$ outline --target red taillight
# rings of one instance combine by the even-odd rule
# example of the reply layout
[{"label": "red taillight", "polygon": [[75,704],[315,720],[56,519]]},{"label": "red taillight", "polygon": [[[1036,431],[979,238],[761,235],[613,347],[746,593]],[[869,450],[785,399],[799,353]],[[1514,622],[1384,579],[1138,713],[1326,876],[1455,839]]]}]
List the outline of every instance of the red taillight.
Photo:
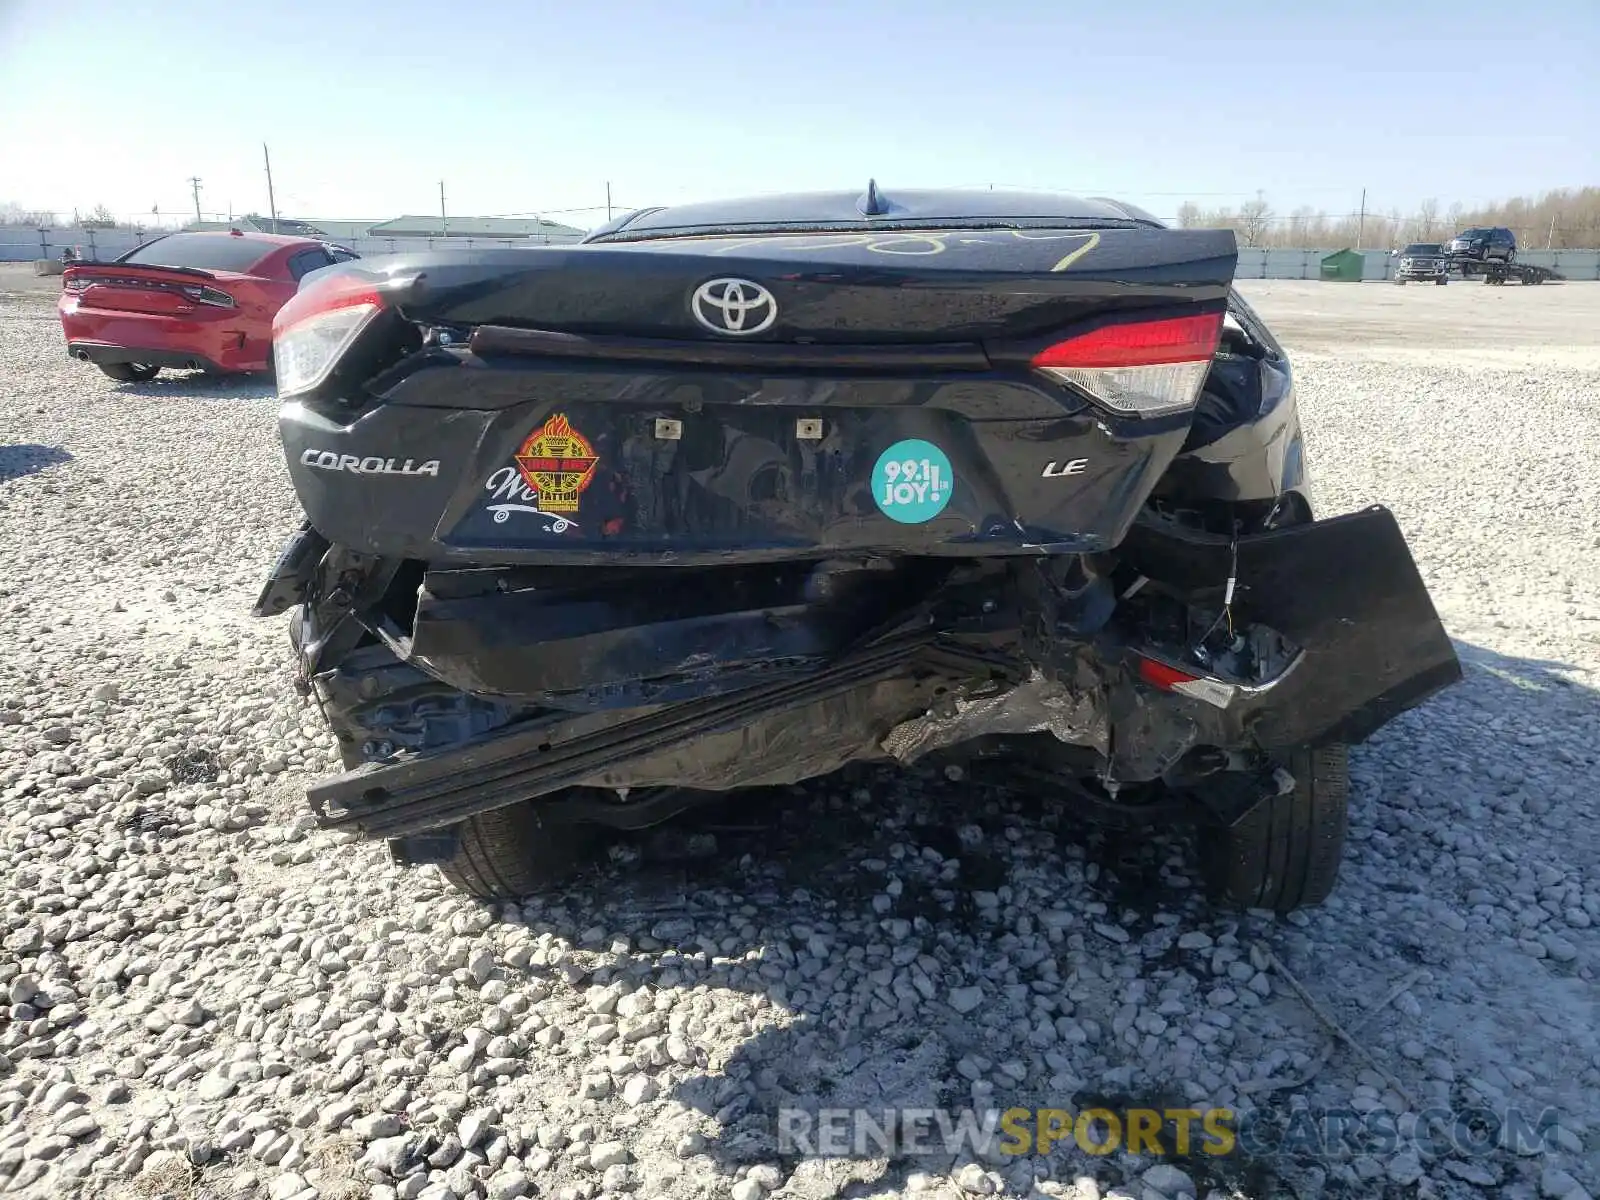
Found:
[{"label": "red taillight", "polygon": [[235,299],[229,294],[219,289],[207,286],[184,286],[180,289],[184,295],[204,305],[227,308],[235,307]]},{"label": "red taillight", "polygon": [[1163,690],[1172,691],[1178,684],[1195,681],[1199,676],[1183,671],[1164,663],[1149,659],[1140,659],[1139,664],[1139,675],[1148,683]]},{"label": "red taillight", "polygon": [[235,298],[227,292],[212,286],[184,283],[181,278],[161,277],[160,268],[124,268],[119,272],[115,266],[101,270],[73,270],[68,273],[64,282],[65,289],[74,292],[83,292],[94,286],[101,286],[175,294],[200,304],[212,307],[231,308],[236,306]]},{"label": "red taillight", "polygon": [[323,314],[360,305],[372,305],[375,309],[384,306],[384,299],[367,278],[342,275],[333,275],[299,291],[280,308],[273,321],[274,336],[301,322]]},{"label": "red taillight", "polygon": [[1210,360],[1214,354],[1221,334],[1223,314],[1208,314],[1105,326],[1051,346],[1034,356],[1031,364],[1036,368],[1095,368],[1158,365]]},{"label": "red taillight", "polygon": [[1153,659],[1139,658],[1138,673],[1143,681],[1161,690],[1190,697],[1220,708],[1227,708],[1237,691],[1235,686],[1220,680],[1193,673]]},{"label": "red taillight", "polygon": [[385,305],[384,298],[367,277],[335,274],[300,291],[281,308],[273,320],[273,353],[279,395],[285,397],[311,391],[325,383],[344,354]]},{"label": "red taillight", "polygon": [[1221,335],[1224,315],[1219,313],[1112,324],[1058,342],[1035,354],[1030,366],[1084,391],[1109,409],[1134,416],[1157,416],[1194,407]]}]

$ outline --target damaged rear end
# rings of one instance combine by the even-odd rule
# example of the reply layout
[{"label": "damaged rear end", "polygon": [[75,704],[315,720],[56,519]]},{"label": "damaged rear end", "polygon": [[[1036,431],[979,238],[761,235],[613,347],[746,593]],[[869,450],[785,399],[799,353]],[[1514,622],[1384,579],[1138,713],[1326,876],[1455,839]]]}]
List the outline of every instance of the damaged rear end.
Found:
[{"label": "damaged rear end", "polygon": [[389,839],[407,860],[456,862],[463,834],[514,809],[543,824],[638,827],[668,818],[709,793],[810,779],[854,762],[1024,763],[1088,807],[1139,810],[1159,797],[1188,796],[1194,816],[1229,828],[1292,787],[1295,756],[1359,741],[1460,674],[1394,517],[1381,508],[1313,522],[1287,363],[1251,313],[1230,294],[1236,250],[1228,232],[1166,230],[1109,205],[1066,217],[731,229],[689,234],[621,229],[581,247],[403,258],[322,272],[279,315],[275,338],[285,452],[307,518],[261,597],[260,615],[291,610],[300,665],[353,770],[310,791],[321,823]]}]

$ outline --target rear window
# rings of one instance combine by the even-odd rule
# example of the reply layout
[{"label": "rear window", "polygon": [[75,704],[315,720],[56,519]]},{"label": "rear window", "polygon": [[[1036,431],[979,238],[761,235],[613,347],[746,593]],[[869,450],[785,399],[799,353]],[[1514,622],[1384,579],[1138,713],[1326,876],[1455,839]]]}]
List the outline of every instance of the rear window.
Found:
[{"label": "rear window", "polygon": [[183,267],[204,270],[245,271],[271,252],[273,247],[251,239],[222,234],[191,233],[169,235],[138,248],[122,258],[122,262],[155,266]]},{"label": "rear window", "polygon": [[291,256],[287,263],[291,278],[298,280],[310,272],[329,265],[335,260],[322,247],[314,247]]}]

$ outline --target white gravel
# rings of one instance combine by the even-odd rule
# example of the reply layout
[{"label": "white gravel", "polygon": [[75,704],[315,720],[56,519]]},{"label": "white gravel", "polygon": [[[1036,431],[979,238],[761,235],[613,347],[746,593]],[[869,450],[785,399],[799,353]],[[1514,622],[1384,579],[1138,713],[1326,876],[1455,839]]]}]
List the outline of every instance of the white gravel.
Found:
[{"label": "white gravel", "polygon": [[[1546,367],[1533,358],[1373,346],[1342,360],[1320,344],[1297,359],[1322,511],[1381,501],[1397,510],[1467,666],[1468,681],[1390,728],[1354,756],[1354,832],[1342,885],[1328,906],[1287,920],[1210,914],[1197,898],[1182,843],[1091,835],[1039,803],[926,778],[874,775],[797,790],[769,811],[737,808],[629,844],[598,880],[529,904],[485,907],[448,892],[433,872],[392,868],[382,849],[318,833],[301,807],[304,784],[337,766],[330,739],[291,687],[283,622],[254,622],[246,611],[297,515],[275,439],[275,403],[261,386],[174,378],[122,387],[65,358],[47,302],[0,295],[0,829],[0,1192],[27,1197],[489,1200],[634,1194],[761,1197],[1030,1194],[1169,1200],[1182,1196],[1578,1197],[1600,1191],[1600,848],[1594,797],[1600,760],[1600,358],[1577,332]],[[1550,1153],[1436,1156],[1404,1147],[1358,1159],[1089,1157],[1065,1141],[1050,1156],[993,1161],[784,1160],[772,1142],[778,1105],[1076,1105],[1095,1098],[1161,1106],[1553,1108],[1560,1116]],[[1260,1087],[1305,1075],[1329,1046],[1328,1033],[1270,964],[1270,951],[1357,1037],[1372,1061],[1340,1047],[1306,1086]],[[1570,288],[1566,302],[1600,329],[1600,289]],[[1251,288],[1269,322],[1275,296],[1314,305],[1314,292]]]}]

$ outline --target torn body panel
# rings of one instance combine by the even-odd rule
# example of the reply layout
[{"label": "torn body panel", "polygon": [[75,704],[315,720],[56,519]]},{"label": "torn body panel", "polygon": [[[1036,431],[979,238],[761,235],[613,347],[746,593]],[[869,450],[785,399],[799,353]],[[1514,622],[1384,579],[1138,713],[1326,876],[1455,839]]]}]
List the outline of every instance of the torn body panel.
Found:
[{"label": "torn body panel", "polygon": [[[562,590],[453,584],[457,598],[507,603],[519,627],[551,630],[551,663],[517,656],[494,642],[457,640],[429,631],[439,614],[420,605],[414,637],[394,641],[413,650],[406,683],[375,703],[381,684],[364,684],[349,664],[314,681],[335,725],[354,725],[388,712],[390,723],[364,740],[395,746],[406,696],[436,705],[425,681],[496,680],[498,693],[453,716],[459,739],[438,748],[417,743],[393,763],[366,766],[311,791],[323,822],[388,837],[443,826],[466,816],[577,787],[727,789],[798,781],[856,761],[916,759],[970,740],[996,735],[1042,734],[1091,752],[1105,780],[1134,784],[1183,775],[1201,761],[1223,763],[1254,755],[1264,764],[1289,747],[1356,741],[1459,677],[1460,667],[1390,513],[1371,508],[1359,514],[1228,540],[1157,522],[1142,523],[1119,552],[1117,567],[1202,597],[1236,579],[1230,617],[1239,625],[1267,624],[1294,644],[1270,678],[1246,679],[1202,666],[1191,648],[1153,641],[1146,629],[1112,620],[1077,634],[1052,615],[1053,640],[1037,637],[1043,608],[1031,600],[1032,564],[1012,564],[960,578],[942,566],[899,589],[876,578],[870,604],[848,585],[838,588],[839,604],[795,640],[804,606],[777,605],[762,643],[754,596],[729,589],[665,599],[642,626],[621,623],[646,611],[619,601],[608,610],[592,589],[564,600]],[[803,590],[841,572],[818,568],[788,581]],[[716,671],[718,621],[729,623],[722,653],[728,674]],[[760,679],[749,665],[786,662]],[[569,662],[559,635],[577,630]],[[495,625],[475,610],[465,629]],[[536,622],[517,605],[547,604]],[[941,580],[916,604],[906,598]],[[689,655],[672,639],[686,630]]]}]

